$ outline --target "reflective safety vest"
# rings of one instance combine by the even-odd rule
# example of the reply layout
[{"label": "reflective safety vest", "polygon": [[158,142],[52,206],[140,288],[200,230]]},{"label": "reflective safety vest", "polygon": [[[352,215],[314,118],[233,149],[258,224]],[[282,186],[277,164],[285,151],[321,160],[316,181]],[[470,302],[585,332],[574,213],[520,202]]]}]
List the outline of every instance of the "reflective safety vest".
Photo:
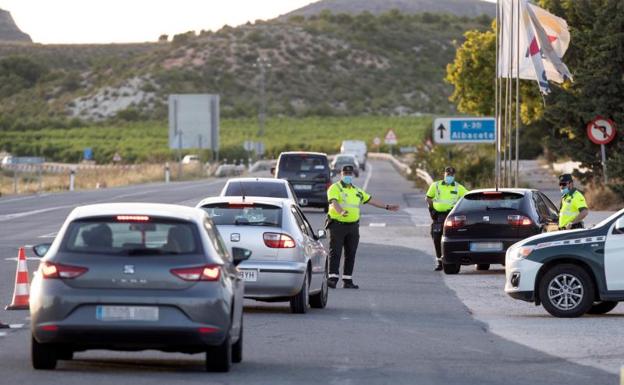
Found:
[{"label": "reflective safety vest", "polygon": [[564,228],[575,219],[583,208],[587,208],[586,200],[581,192],[575,189],[571,192],[563,196],[561,202],[561,206],[559,216],[559,227]]},{"label": "reflective safety vest", "polygon": [[347,215],[345,216],[340,215],[331,205],[328,212],[329,217],[333,220],[345,223],[353,223],[359,221],[360,217],[360,205],[370,201],[371,197],[368,193],[356,186],[343,184],[342,181],[338,181],[330,186],[327,192],[328,202],[335,200],[343,209],[347,211]]},{"label": "reflective safety vest", "polygon": [[447,184],[443,181],[437,181],[430,185],[426,195],[433,200],[433,207],[436,212],[447,212],[451,210],[459,200],[466,194],[467,190],[464,186],[456,182],[450,185]]}]

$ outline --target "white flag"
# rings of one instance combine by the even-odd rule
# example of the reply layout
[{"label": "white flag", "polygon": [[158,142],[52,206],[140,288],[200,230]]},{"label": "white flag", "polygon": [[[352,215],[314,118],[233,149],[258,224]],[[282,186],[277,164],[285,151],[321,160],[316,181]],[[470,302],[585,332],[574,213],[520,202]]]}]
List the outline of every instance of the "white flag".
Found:
[{"label": "white flag", "polygon": [[[571,74],[561,59],[569,46],[570,36],[566,21],[553,15],[541,8],[529,3],[525,0],[501,0],[499,19],[501,25],[499,37],[500,41],[499,62],[497,74],[500,78],[516,77],[519,68],[520,78],[539,81],[541,93],[547,93],[551,90],[548,85],[548,80],[560,83],[567,79],[573,80]],[[518,46],[520,47],[519,66],[517,64]]]}]

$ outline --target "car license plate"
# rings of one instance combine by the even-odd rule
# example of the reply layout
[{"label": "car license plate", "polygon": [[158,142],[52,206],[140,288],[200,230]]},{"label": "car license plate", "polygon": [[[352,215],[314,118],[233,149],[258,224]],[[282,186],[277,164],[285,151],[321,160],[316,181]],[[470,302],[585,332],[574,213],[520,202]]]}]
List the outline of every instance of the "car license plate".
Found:
[{"label": "car license plate", "polygon": [[159,321],[159,308],[150,306],[96,306],[96,319],[103,321]]},{"label": "car license plate", "polygon": [[312,190],[312,185],[295,185],[293,186],[295,190],[303,190],[308,191]]},{"label": "car license plate", "polygon": [[473,242],[471,243],[470,244],[470,251],[501,251],[503,250],[503,246],[502,242]]},{"label": "car license plate", "polygon": [[239,277],[244,280],[242,281],[249,282],[256,282],[257,280],[258,271],[256,270],[240,270],[239,273]]}]

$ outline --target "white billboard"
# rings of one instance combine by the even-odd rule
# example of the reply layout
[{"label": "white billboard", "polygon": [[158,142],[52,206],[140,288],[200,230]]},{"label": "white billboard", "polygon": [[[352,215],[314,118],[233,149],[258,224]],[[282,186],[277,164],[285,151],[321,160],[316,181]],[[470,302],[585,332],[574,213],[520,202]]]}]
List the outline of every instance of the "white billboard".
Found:
[{"label": "white billboard", "polygon": [[219,95],[205,94],[171,94],[169,97],[169,147],[172,149],[210,149],[217,152],[219,148]]}]

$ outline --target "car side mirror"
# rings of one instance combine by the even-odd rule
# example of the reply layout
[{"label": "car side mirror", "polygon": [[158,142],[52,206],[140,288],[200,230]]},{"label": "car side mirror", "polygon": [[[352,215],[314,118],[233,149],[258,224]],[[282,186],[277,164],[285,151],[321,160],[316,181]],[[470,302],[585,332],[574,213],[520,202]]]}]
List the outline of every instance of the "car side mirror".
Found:
[{"label": "car side mirror", "polygon": [[271,167],[270,171],[271,175],[275,176],[276,167],[275,169],[275,167]]},{"label": "car side mirror", "polygon": [[615,231],[616,232],[620,234],[624,234],[624,217],[621,217],[616,221],[614,229]]},{"label": "car side mirror", "polygon": [[39,257],[43,257],[47,253],[51,246],[51,243],[46,243],[42,244],[38,244],[38,245],[32,247],[34,253]]},{"label": "car side mirror", "polygon": [[319,229],[317,233],[317,238],[320,239],[326,239],[327,237],[327,231],[323,229]]},{"label": "car side mirror", "polygon": [[245,260],[249,259],[252,254],[252,251],[248,249],[236,247],[232,247],[232,253],[234,264],[234,265],[238,266],[239,264]]}]

